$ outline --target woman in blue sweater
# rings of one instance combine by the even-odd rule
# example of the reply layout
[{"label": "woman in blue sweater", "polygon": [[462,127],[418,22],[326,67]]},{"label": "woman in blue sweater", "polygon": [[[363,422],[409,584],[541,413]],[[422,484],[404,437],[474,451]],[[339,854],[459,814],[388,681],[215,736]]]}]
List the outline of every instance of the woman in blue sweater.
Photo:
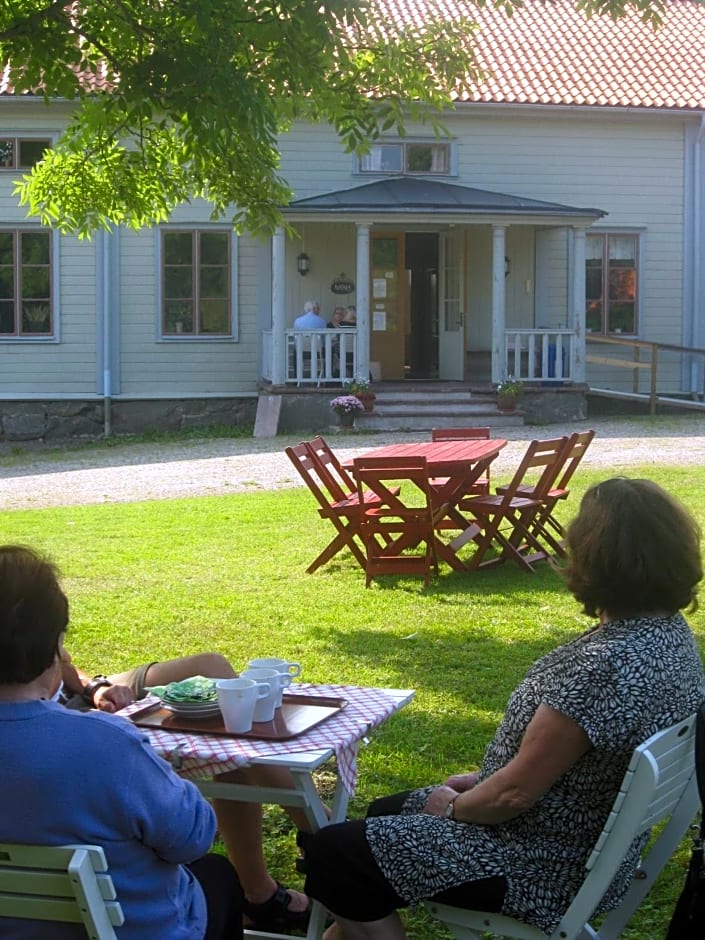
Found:
[{"label": "woman in blue sweater", "polygon": [[[60,587],[54,566],[29,548],[3,545],[0,549],[0,765],[4,769],[0,781],[0,841],[43,844],[94,843],[104,848],[126,923],[116,931],[121,940],[233,940],[242,936],[242,896],[237,876],[226,858],[205,855],[214,839],[214,813],[193,784],[180,778],[153,752],[145,737],[124,719],[97,711],[86,713],[70,711],[53,701],[61,682],[63,642],[68,622],[68,602]],[[46,939],[47,923],[39,921],[16,921],[0,917],[0,936],[22,936],[24,940]],[[81,925],[52,925],[51,940],[75,940],[86,935]]]}]

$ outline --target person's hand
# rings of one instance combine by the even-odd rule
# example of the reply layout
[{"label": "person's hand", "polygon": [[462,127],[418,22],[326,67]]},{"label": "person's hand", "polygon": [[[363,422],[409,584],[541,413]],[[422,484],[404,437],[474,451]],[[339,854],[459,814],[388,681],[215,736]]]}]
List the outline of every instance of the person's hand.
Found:
[{"label": "person's hand", "polygon": [[134,696],[132,690],[127,686],[117,685],[99,687],[94,694],[93,701],[94,707],[100,710],[111,713],[115,712],[125,707],[134,701]]},{"label": "person's hand", "polygon": [[444,785],[453,789],[459,793],[465,792],[475,787],[479,780],[480,772],[477,771],[464,774],[452,775],[444,781]]},{"label": "person's hand", "polygon": [[442,785],[434,789],[429,796],[423,808],[424,813],[441,816],[445,816],[448,805],[458,795],[458,791],[446,785]]}]

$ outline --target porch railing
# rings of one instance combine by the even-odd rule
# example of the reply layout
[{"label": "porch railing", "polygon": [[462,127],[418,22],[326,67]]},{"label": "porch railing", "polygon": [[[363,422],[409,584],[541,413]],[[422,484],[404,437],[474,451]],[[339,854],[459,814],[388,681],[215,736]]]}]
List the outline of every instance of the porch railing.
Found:
[{"label": "porch railing", "polygon": [[[329,384],[339,384],[344,380],[353,378],[357,371],[357,329],[341,328],[339,329],[305,330],[285,330],[286,356],[286,366],[285,383],[299,386]],[[272,337],[271,330],[263,331],[263,361],[262,374],[265,379],[272,381]]]},{"label": "porch railing", "polygon": [[[700,348],[588,333],[586,340],[586,361],[602,368],[601,383],[591,383],[591,393],[607,397],[648,401],[650,414],[656,414],[657,404],[701,410],[705,409],[705,348]],[[623,383],[617,377],[620,369],[628,378],[630,373],[631,382]],[[680,387],[690,388],[692,391],[678,392]]]},{"label": "porch railing", "polygon": [[568,329],[514,329],[505,331],[505,377],[511,376],[515,379],[523,381],[553,383],[568,383],[573,381],[573,345],[575,338],[574,333]]}]

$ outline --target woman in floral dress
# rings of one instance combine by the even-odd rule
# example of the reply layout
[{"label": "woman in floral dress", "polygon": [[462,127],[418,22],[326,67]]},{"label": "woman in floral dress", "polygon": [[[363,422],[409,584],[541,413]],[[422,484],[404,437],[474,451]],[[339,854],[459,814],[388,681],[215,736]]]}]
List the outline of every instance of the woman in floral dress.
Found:
[{"label": "woman in floral dress", "polygon": [[[569,560],[563,576],[570,591],[596,623],[590,630],[536,662],[509,698],[505,716],[485,753],[480,772],[451,776],[441,785],[384,798],[373,803],[366,818],[323,828],[307,845],[307,894],[323,902],[336,918],[326,938],[401,940],[405,935],[396,910],[429,896],[458,906],[505,913],[552,932],[582,882],[585,863],[609,813],[634,748],[652,734],[692,714],[705,698],[705,678],[693,635],[680,610],[696,608],[696,590],[702,575],[699,528],[687,510],[651,481],[614,478],[589,489],[567,533]],[[635,841],[599,909],[615,908],[625,893],[646,837]]]}]

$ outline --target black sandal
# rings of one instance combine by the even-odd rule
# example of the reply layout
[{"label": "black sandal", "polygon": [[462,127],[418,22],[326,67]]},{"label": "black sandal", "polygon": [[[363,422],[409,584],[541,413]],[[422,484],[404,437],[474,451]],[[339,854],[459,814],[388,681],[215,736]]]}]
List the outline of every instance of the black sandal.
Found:
[{"label": "black sandal", "polygon": [[311,910],[311,903],[310,898],[306,909],[299,911],[295,911],[288,909],[292,897],[286,887],[277,882],[275,893],[266,901],[261,903],[255,903],[244,900],[243,907],[243,913],[251,922],[248,927],[266,932],[279,932],[283,930],[296,928],[306,930],[309,922]]}]

